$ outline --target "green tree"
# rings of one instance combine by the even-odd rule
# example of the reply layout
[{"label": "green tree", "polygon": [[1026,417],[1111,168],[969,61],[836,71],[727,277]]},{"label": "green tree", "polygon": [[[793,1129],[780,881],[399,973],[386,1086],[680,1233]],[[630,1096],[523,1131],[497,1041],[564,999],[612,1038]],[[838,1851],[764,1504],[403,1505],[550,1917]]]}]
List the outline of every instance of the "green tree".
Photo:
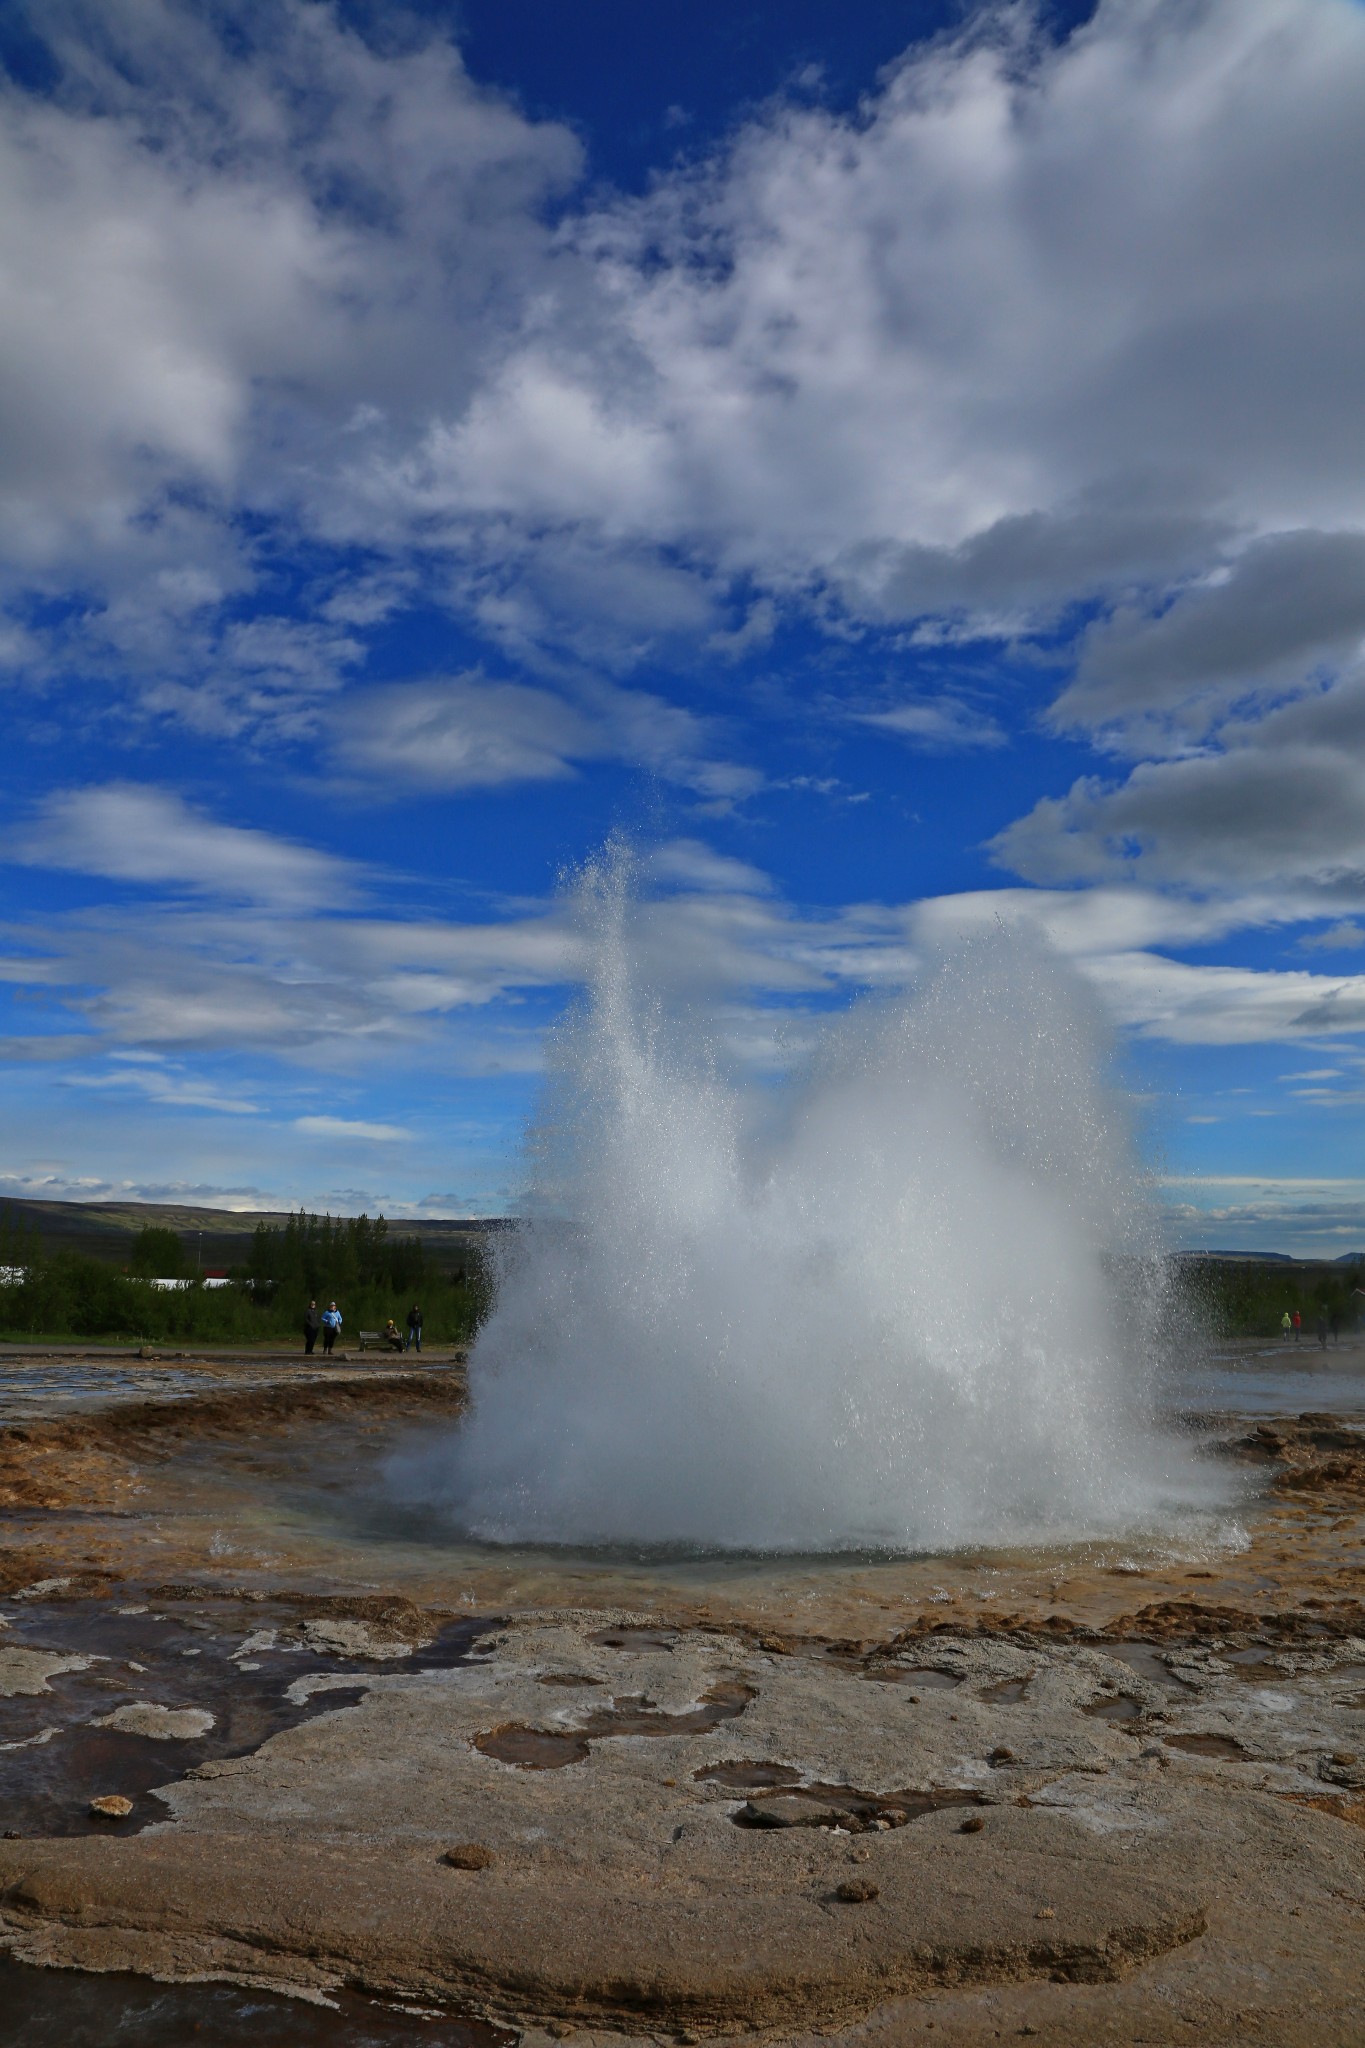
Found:
[{"label": "green tree", "polygon": [[147,1225],[140,1230],[134,1242],[128,1269],[132,1274],[152,1278],[173,1278],[188,1277],[192,1269],[179,1236],[174,1230],[164,1226]]}]

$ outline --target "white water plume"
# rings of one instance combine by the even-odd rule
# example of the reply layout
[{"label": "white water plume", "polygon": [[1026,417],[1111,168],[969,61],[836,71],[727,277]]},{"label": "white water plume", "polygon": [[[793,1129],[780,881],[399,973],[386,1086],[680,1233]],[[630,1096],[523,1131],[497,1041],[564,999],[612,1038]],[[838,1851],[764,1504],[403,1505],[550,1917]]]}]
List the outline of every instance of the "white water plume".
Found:
[{"label": "white water plume", "polygon": [[716,1054],[716,1014],[647,989],[641,963],[647,918],[620,857],[589,873],[578,898],[594,961],[588,995],[555,1038],[545,1102],[531,1141],[535,1183],[528,1217],[502,1245],[496,1304],[470,1358],[471,1412],[460,1432],[397,1461],[390,1479],[405,1496],[437,1502],[466,1533],[493,1542],[674,1544],[744,1550],[924,1549],[1160,1530],[1172,1509],[1208,1496],[1185,1444],[1153,1419],[1164,1269],[1121,1098],[1105,1079],[1110,1049],[1093,1001],[1070,969],[1031,940],[1004,931],[970,939],[927,965],[914,993],[829,1018],[800,1072],[781,1084],[744,1074]]}]

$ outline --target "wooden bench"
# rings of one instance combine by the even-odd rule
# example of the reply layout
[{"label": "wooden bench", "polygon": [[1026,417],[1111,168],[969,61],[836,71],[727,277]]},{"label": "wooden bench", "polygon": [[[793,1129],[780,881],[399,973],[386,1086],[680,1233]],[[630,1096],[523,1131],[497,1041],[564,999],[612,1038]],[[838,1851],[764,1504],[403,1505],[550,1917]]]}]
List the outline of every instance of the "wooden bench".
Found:
[{"label": "wooden bench", "polygon": [[362,1329],[358,1333],[358,1348],[362,1352],[368,1347],[401,1349],[401,1344],[396,1347],[383,1331]]}]

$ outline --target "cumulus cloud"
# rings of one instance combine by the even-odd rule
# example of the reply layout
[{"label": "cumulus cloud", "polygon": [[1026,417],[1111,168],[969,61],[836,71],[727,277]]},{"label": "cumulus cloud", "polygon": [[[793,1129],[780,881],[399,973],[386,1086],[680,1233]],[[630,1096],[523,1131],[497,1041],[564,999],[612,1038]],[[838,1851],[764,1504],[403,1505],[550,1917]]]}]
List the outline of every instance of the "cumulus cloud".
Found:
[{"label": "cumulus cloud", "polygon": [[1318,675],[1338,673],[1365,641],[1365,533],[1303,531],[1270,536],[1251,544],[1222,572],[1183,589],[1159,612],[1126,605],[1087,631],[1082,640],[1076,676],[1050,709],[1051,722],[1063,729],[1089,729],[1138,752],[1164,751],[1203,737],[1233,704],[1245,706],[1275,694],[1299,694]]},{"label": "cumulus cloud", "polygon": [[[1102,0],[1091,22],[1057,43],[1022,0],[981,9],[961,32],[910,48],[852,113],[781,98],[744,121],[723,149],[663,173],[643,197],[578,199],[579,141],[473,83],[448,39],[414,24],[370,42],[317,0],[225,15],[158,0],[46,0],[29,23],[52,57],[52,87],[0,97],[0,264],[9,280],[0,532],[33,588],[95,590],[79,628],[163,678],[162,710],[235,729],[251,691],[166,685],[168,631],[189,670],[259,658],[212,630],[216,606],[261,576],[257,531],[369,551],[362,579],[411,576],[519,658],[559,656],[627,668],[668,642],[751,647],[771,630],[773,604],[1011,635],[1059,618],[1082,597],[1118,610],[1091,633],[1063,720],[1111,726],[1239,665],[1261,587],[1284,585],[1276,626],[1252,667],[1331,658],[1350,633],[1349,554],[1365,518],[1360,439],[1365,281],[1350,262],[1365,171],[1365,21],[1351,0]],[[296,694],[333,686],[354,660],[345,637],[275,651]],[[341,625],[335,588],[312,596]]]},{"label": "cumulus cloud", "polygon": [[126,882],[172,885],[195,894],[244,899],[294,908],[347,901],[356,893],[356,870],[347,862],[262,831],[218,823],[165,789],[117,783],[52,793],[40,803],[31,822],[12,831],[3,852],[12,860]]},{"label": "cumulus cloud", "polygon": [[1099,881],[1129,876],[1151,884],[1230,894],[1278,889],[1285,909],[1303,920],[1365,909],[1365,671],[1362,666],[1331,686],[1297,698],[1262,717],[1227,720],[1215,743],[1182,759],[1141,762],[1121,784],[1084,776],[1060,798],[1045,798],[993,840],[994,857],[1014,872],[1036,882]]},{"label": "cumulus cloud", "polygon": [[340,714],[335,728],[337,757],[343,765],[377,781],[449,789],[561,778],[573,773],[572,762],[598,756],[604,750],[590,723],[561,698],[542,689],[469,676],[382,688],[353,698]]},{"label": "cumulus cloud", "polygon": [[1025,7],[992,8],[961,36],[911,51],[852,117],[785,102],[743,127],[724,156],[660,181],[647,197],[582,214],[565,236],[605,294],[611,320],[553,293],[529,312],[518,342],[457,422],[437,425],[392,485],[425,506],[702,545],[780,588],[832,576],[849,602],[884,615],[955,607],[1047,609],[1083,590],[1185,572],[1227,530],[1365,515],[1351,421],[1359,414],[1362,281],[1339,257],[1352,239],[1365,144],[1357,114],[1365,70],[1365,26],[1350,1],[1112,0],[1062,46],[1048,42]]},{"label": "cumulus cloud", "polygon": [[7,277],[5,454],[0,472],[0,515],[10,546],[36,565],[133,541],[129,523],[174,484],[191,483],[218,504],[276,498],[305,483],[306,461],[349,425],[357,438],[468,396],[479,370],[480,330],[460,309],[520,298],[545,238],[537,208],[579,175],[580,146],[563,126],[533,123],[470,81],[452,44],[430,34],[378,50],[342,25],[333,7],[295,0],[226,17],[161,0],[45,0],[28,18],[56,73],[46,94],[8,86],[0,111],[0,262]]}]

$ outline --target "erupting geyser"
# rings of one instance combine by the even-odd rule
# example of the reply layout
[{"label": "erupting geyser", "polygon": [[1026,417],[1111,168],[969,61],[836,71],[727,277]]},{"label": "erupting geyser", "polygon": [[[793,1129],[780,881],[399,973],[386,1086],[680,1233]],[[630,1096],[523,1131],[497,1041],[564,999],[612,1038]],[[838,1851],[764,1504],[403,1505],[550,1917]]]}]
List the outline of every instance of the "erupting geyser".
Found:
[{"label": "erupting geyser", "polygon": [[404,1457],[391,1475],[405,1494],[441,1503],[465,1532],[488,1541],[665,1544],[748,1550],[921,1549],[1158,1530],[1171,1507],[1203,1494],[1183,1442],[1157,1424],[1153,1401],[1164,1271],[1121,1100],[1106,1081],[1107,1040],[1093,1003],[1072,972],[1033,941],[1003,931],[969,939],[926,964],[915,992],[831,1018],[796,1076],[776,1085],[721,1057],[716,1010],[651,992],[641,965],[646,920],[620,858],[590,873],[579,894],[594,956],[588,995],[557,1035],[532,1149],[533,1193],[526,1220],[502,1245],[496,1306],[471,1355],[471,1415],[459,1434]]}]

